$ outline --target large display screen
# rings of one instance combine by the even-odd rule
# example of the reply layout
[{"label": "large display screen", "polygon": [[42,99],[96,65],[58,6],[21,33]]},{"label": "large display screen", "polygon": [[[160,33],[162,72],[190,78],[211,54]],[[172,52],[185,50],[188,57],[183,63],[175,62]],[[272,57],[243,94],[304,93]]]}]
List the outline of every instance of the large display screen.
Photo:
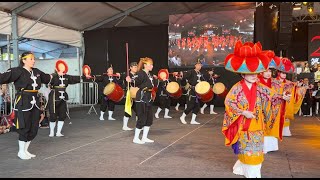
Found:
[{"label": "large display screen", "polygon": [[169,15],[169,33],[168,56],[168,60],[169,68],[188,67],[193,67],[195,62],[199,59],[204,66],[223,66],[225,57],[234,50],[234,45],[238,39],[242,41],[242,42],[253,41],[254,25],[254,9],[248,9],[244,10],[224,11],[215,12],[185,14]]}]

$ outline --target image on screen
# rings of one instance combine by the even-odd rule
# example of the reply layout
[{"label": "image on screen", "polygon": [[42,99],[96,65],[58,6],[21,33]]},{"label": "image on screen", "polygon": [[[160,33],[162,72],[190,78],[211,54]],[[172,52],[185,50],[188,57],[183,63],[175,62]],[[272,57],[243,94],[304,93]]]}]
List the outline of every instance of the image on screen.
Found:
[{"label": "image on screen", "polygon": [[169,30],[168,59],[169,68],[188,67],[193,67],[195,62],[199,59],[204,66],[223,66],[225,58],[228,54],[233,52],[234,45],[238,39],[242,41],[242,42],[253,41],[254,25],[254,9],[248,9],[244,10],[225,11],[201,13],[179,14],[169,16]]}]

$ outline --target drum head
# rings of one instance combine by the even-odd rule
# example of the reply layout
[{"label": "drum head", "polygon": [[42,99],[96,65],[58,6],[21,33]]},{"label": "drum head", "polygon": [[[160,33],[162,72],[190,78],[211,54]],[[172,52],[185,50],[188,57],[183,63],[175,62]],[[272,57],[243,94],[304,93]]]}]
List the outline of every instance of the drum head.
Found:
[{"label": "drum head", "polygon": [[134,98],[132,99],[136,98],[137,91],[140,89],[137,87],[130,87],[130,94],[131,98]]},{"label": "drum head", "polygon": [[213,88],[213,92],[216,94],[220,94],[224,92],[225,90],[225,85],[223,83],[219,82],[215,84],[214,84]]},{"label": "drum head", "polygon": [[210,85],[209,83],[205,81],[203,81],[199,82],[195,87],[195,90],[197,93],[203,95],[201,94],[206,94],[210,89]]},{"label": "drum head", "polygon": [[166,88],[167,91],[172,94],[177,92],[179,89],[179,84],[176,82],[172,82],[168,83],[168,84]]},{"label": "drum head", "polygon": [[168,70],[166,69],[161,69],[160,71],[159,69],[158,77],[160,80],[164,80],[168,79],[169,75]]},{"label": "drum head", "polygon": [[105,86],[103,93],[106,95],[109,95],[110,94],[114,91],[115,87],[115,83],[113,82],[109,83]]}]

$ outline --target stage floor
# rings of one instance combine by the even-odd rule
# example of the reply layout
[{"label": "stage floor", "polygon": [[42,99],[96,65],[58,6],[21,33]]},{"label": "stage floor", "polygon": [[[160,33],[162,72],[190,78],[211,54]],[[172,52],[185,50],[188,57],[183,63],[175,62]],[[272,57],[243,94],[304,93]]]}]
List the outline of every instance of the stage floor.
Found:
[{"label": "stage floor", "polygon": [[[99,177],[133,178],[140,177],[146,178],[151,177],[185,177],[199,178],[222,177],[227,178],[244,177],[232,174],[232,167],[238,159],[230,147],[224,146],[224,137],[221,130],[224,108],[215,108],[219,115],[210,115],[208,107],[204,115],[199,114],[197,118],[201,125],[183,125],[179,119],[182,109],[178,113],[172,106],[170,113],[172,119],[155,118],[148,137],[156,142],[142,145],[132,143],[134,131],[122,131],[123,106],[116,106],[114,116],[117,121],[100,121],[98,116],[93,111],[92,115],[87,114],[89,108],[75,109],[70,110],[71,120],[67,119],[62,132],[65,137],[48,137],[49,129],[39,129],[38,135],[31,143],[29,151],[38,156],[32,160],[21,160],[17,157],[18,147],[18,134],[14,132],[0,135],[0,172],[2,178],[12,178],[16,177],[23,178],[32,178],[53,177],[57,178],[68,177],[92,178]],[[308,178],[320,176],[319,166],[320,160],[320,119],[316,117],[296,117],[291,126],[292,137],[284,137],[283,141],[279,143],[279,151],[268,153],[262,165],[262,177],[267,178]],[[130,118],[129,127],[134,127],[135,118]],[[191,119],[191,113],[185,119],[189,123]],[[162,110],[160,118],[165,114]],[[98,105],[95,109],[100,112]],[[107,112],[104,117],[107,119]]]}]

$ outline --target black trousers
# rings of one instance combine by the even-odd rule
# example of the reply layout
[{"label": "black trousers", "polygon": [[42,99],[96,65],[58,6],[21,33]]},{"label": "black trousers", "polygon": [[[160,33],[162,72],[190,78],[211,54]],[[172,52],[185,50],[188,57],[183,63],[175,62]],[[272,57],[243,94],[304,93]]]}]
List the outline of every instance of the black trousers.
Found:
[{"label": "black trousers", "polygon": [[[35,138],[38,132],[39,127],[40,115],[40,110],[36,107],[34,106],[30,111],[26,111],[22,112],[23,114],[23,118],[25,123],[25,127],[24,128],[20,128],[16,130],[19,135],[19,140],[24,142],[31,141]],[[17,111],[14,112],[17,114]]]},{"label": "black trousers", "polygon": [[192,114],[193,113],[197,115],[200,109],[200,101],[196,96],[196,92],[195,94],[194,90],[190,90],[189,95],[187,97],[187,109],[184,110],[184,112],[187,116],[192,110]]},{"label": "black trousers", "polygon": [[183,94],[177,99],[173,99],[178,103],[175,103],[175,104],[179,103],[182,107],[183,106],[187,103],[186,100],[187,102],[187,97],[188,95]]},{"label": "black trousers", "polygon": [[[134,112],[136,113],[136,111],[135,102],[133,100],[132,105],[132,107],[131,107]],[[125,115],[123,116],[128,117],[130,118],[131,116],[127,113],[125,111]]]},{"label": "black trousers", "polygon": [[153,119],[152,104],[147,105],[146,103],[142,102],[137,102],[135,103],[136,107],[136,111],[138,118],[136,125],[136,128],[141,129],[145,126],[151,126],[153,123]]},{"label": "black trousers", "polygon": [[164,108],[170,109],[171,102],[171,98],[167,95],[168,96],[161,96],[160,94],[159,99],[159,107],[162,109],[166,109]]},{"label": "black trousers", "polygon": [[63,100],[58,100],[60,101],[55,101],[53,105],[53,101],[50,102],[49,107],[50,118],[50,122],[56,122],[57,118],[60,121],[64,121],[66,119],[67,115],[66,116],[67,110],[67,102]]},{"label": "black trousers", "polygon": [[115,106],[115,102],[109,99],[106,100],[106,96],[102,96],[101,101],[100,110],[103,112],[105,112],[108,107],[109,112],[110,111],[114,111]]},{"label": "black trousers", "polygon": [[303,115],[310,115],[310,109],[311,105],[306,104],[302,104],[301,106],[301,110]]}]

